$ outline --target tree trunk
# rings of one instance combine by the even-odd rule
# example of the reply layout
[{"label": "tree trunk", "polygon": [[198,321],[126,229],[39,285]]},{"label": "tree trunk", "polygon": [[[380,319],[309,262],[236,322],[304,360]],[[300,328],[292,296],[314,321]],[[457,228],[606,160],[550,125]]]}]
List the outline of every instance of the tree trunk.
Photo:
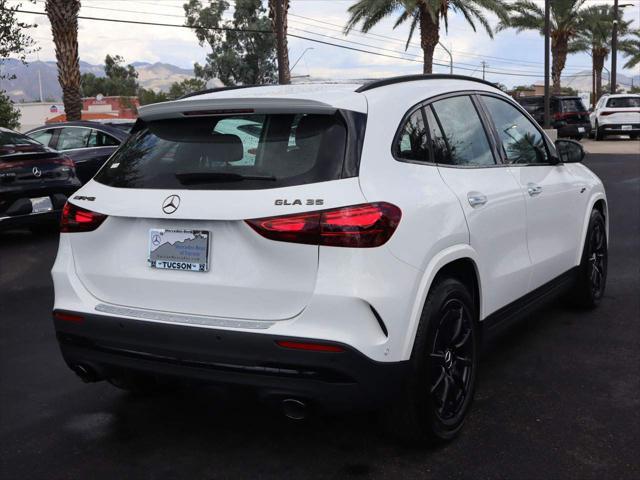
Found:
[{"label": "tree trunk", "polygon": [[78,25],[78,15],[80,7],[80,0],[46,0],[45,10],[50,21],[52,30],[58,69],[58,78],[63,94],[63,102],[67,121],[81,120],[82,101],[80,91],[80,77],[77,35]]},{"label": "tree trunk", "polygon": [[288,51],[287,31],[288,25],[287,17],[289,6],[289,0],[270,0],[270,14],[276,39],[279,84],[291,84]]},{"label": "tree trunk", "polygon": [[551,46],[552,54],[552,92],[555,94],[561,94],[561,76],[562,72],[565,67],[568,50],[568,38],[563,35],[561,36],[556,36],[552,37],[552,42]]},{"label": "tree trunk", "polygon": [[594,49],[593,51],[592,49],[593,66],[595,73],[596,80],[595,91],[595,100],[594,104],[599,100],[602,95],[602,72],[606,55],[601,53]]},{"label": "tree trunk", "polygon": [[422,4],[420,6],[420,24],[421,46],[423,53],[423,74],[431,74],[433,69],[433,59],[434,51],[439,41],[439,17],[436,16],[435,22],[428,11],[426,5]]}]

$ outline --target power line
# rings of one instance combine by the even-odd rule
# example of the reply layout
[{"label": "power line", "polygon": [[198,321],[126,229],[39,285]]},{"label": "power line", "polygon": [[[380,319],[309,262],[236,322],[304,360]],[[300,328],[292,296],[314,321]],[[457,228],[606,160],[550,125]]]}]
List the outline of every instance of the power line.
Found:
[{"label": "power line", "polygon": [[[181,25],[166,23],[116,19],[79,15],[77,19],[96,21],[101,21],[113,23],[134,24],[139,25],[168,27],[193,29],[200,29],[220,31],[228,31],[274,35],[272,30],[245,29],[230,27],[211,27],[199,25]],[[397,56],[334,43],[291,33],[287,33],[288,36],[316,43],[368,54],[418,63],[423,63],[423,61],[415,58],[410,58]],[[525,73],[493,70],[495,71],[486,70],[486,74],[526,77],[535,77],[539,78],[541,74],[531,74]],[[45,12],[34,11],[18,9],[16,12],[21,13],[46,16]],[[468,71],[474,71],[475,69],[458,66],[457,69]],[[448,67],[448,64],[432,62],[437,66]],[[591,76],[590,75],[575,75],[573,76]]]}]

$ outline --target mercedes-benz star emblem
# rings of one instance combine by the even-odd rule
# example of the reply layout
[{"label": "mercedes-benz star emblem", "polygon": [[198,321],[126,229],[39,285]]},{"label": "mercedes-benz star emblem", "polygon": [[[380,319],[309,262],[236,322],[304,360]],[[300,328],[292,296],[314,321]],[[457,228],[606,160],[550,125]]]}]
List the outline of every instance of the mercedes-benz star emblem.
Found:
[{"label": "mercedes-benz star emblem", "polygon": [[160,234],[155,233],[152,237],[152,243],[155,247],[156,246],[160,245],[161,241],[161,237]]},{"label": "mercedes-benz star emblem", "polygon": [[33,167],[32,172],[35,177],[40,177],[42,175],[42,171],[37,167]]},{"label": "mercedes-benz star emblem", "polygon": [[180,204],[180,197],[177,195],[171,195],[165,199],[162,205],[163,212],[167,214],[171,214],[175,212],[178,208]]}]

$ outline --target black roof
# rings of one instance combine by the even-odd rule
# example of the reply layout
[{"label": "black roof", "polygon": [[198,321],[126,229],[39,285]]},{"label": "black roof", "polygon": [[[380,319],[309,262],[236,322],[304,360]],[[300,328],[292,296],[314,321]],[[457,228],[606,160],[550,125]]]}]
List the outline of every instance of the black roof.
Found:
[{"label": "black roof", "polygon": [[384,79],[369,81],[371,82],[366,83],[357,89],[356,92],[363,92],[382,87],[399,83],[424,80],[441,79],[463,80],[481,83],[492,87],[497,88],[495,84],[490,82],[473,77],[461,75],[449,74],[419,74],[417,75],[408,75],[392,77]]},{"label": "black roof", "polygon": [[124,140],[128,137],[128,133],[122,129],[110,125],[106,125],[98,122],[86,121],[70,121],[68,122],[59,122],[52,124],[48,124],[32,129],[24,133],[29,134],[40,130],[52,128],[60,128],[70,126],[87,127],[107,133],[115,137],[120,140]]}]

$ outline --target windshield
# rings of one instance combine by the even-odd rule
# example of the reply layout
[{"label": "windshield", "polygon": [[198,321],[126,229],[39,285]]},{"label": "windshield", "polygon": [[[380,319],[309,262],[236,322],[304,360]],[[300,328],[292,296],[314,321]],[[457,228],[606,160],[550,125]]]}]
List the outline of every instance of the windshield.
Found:
[{"label": "windshield", "polygon": [[563,112],[585,112],[586,110],[583,104],[581,99],[577,98],[573,98],[569,99],[561,99],[562,109]]},{"label": "windshield", "polygon": [[640,107],[640,97],[617,97],[615,98],[610,98],[607,102],[606,108],[636,108]]},{"label": "windshield", "polygon": [[134,131],[129,139],[110,159],[95,177],[96,181],[113,187],[166,189],[171,188],[200,189],[256,189],[298,185],[341,178],[347,138],[347,129],[339,114],[331,115],[301,114],[252,114],[220,117],[208,117],[162,120],[143,123]]}]

